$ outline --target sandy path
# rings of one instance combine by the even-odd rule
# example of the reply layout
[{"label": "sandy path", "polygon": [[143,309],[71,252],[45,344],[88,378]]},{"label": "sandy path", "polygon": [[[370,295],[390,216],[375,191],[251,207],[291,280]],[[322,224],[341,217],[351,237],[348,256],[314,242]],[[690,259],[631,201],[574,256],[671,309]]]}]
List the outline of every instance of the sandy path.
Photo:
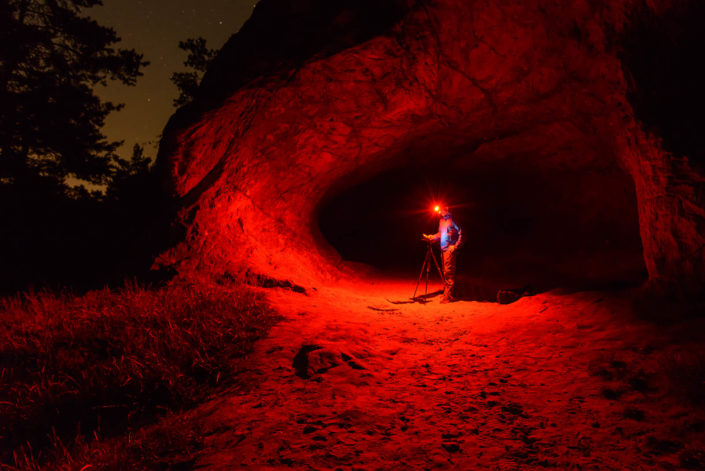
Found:
[{"label": "sandy path", "polygon": [[198,465],[211,469],[251,468],[342,469],[448,468],[469,469],[676,469],[699,466],[703,448],[705,415],[668,392],[661,361],[670,350],[664,330],[631,318],[628,295],[545,293],[504,306],[490,303],[460,302],[442,306],[435,297],[429,304],[392,304],[387,301],[409,298],[409,284],[383,282],[371,285],[323,289],[304,295],[285,290],[268,290],[268,297],[284,319],[244,362],[243,386],[208,406],[206,416],[206,447]]}]

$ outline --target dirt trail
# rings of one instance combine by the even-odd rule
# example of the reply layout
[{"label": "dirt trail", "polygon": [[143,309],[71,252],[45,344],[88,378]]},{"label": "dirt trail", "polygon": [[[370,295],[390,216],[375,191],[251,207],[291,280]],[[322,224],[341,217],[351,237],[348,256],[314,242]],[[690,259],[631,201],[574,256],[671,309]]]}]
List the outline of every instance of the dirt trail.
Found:
[{"label": "dirt trail", "polygon": [[595,292],[568,294],[552,292],[522,299],[510,305],[470,302],[440,305],[438,296],[426,304],[392,304],[388,300],[409,299],[409,283],[380,282],[373,284],[311,290],[305,295],[279,289],[268,290],[268,297],[284,319],[244,362],[241,387],[205,408],[206,447],[197,465],[209,469],[255,468],[340,469],[450,468],[467,469],[695,469],[703,464],[705,415],[671,392],[663,372],[663,361],[672,349],[663,330],[631,317],[629,294],[613,295]]}]

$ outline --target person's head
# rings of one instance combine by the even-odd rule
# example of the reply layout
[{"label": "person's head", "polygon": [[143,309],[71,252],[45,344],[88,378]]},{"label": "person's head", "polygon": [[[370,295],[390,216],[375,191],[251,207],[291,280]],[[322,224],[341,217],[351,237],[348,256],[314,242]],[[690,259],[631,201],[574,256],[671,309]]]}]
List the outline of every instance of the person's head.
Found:
[{"label": "person's head", "polygon": [[440,216],[441,217],[446,218],[450,217],[450,212],[448,206],[444,204],[437,204],[434,208],[434,212]]},{"label": "person's head", "polygon": [[442,218],[447,218],[451,217],[451,214],[447,205],[440,205],[439,208],[439,213]]}]

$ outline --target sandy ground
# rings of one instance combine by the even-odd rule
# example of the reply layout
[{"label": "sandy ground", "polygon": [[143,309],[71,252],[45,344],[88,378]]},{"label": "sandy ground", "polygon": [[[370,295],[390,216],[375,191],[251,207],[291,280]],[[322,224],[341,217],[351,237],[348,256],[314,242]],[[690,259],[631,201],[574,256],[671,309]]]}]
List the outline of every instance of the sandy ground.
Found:
[{"label": "sandy ground", "polygon": [[380,281],[332,288],[309,289],[306,295],[282,289],[267,289],[267,297],[284,318],[242,363],[239,387],[200,409],[201,419],[205,421],[206,445],[196,469],[269,468],[320,469],[543,469],[701,469],[705,464],[705,413],[684,398],[671,381],[682,353],[699,341],[691,326],[662,326],[636,319],[631,313],[631,292],[542,293],[507,305],[465,301],[442,305],[436,296],[427,303],[395,304],[388,301],[409,300],[414,282]]}]

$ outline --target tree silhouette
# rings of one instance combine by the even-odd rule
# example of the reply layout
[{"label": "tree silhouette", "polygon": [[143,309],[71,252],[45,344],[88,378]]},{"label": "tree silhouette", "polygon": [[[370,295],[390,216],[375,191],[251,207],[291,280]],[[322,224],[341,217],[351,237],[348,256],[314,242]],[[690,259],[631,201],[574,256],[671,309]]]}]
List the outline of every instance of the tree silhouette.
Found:
[{"label": "tree silhouette", "polygon": [[[98,99],[94,88],[114,81],[133,86],[147,62],[136,51],[116,48],[118,37],[115,31],[101,25],[86,15],[86,8],[101,4],[101,0],[0,0],[0,171],[0,213],[3,219],[0,234],[0,293],[32,286],[52,286],[93,287],[148,271],[151,262],[153,246],[164,238],[154,227],[163,211],[163,199],[150,171],[150,162],[139,145],[130,160],[121,159],[114,153],[120,142],[110,142],[101,131],[107,115],[123,106]],[[76,180],[102,185],[104,191],[68,184]]]},{"label": "tree silhouette", "polygon": [[191,102],[194,99],[203,74],[218,51],[207,47],[206,39],[202,37],[198,37],[179,42],[179,48],[187,52],[187,58],[184,62],[184,65],[193,70],[186,72],[177,72],[172,74],[171,80],[177,87],[180,94],[173,102],[175,107],[179,107]]},{"label": "tree silhouette", "polygon": [[134,50],[114,49],[119,38],[113,29],[102,26],[84,14],[83,9],[101,4],[101,0],[5,0],[0,3],[0,90],[0,183],[53,186],[57,191],[67,191],[66,178],[73,177],[97,184],[105,183],[111,173],[111,161],[115,156],[114,151],[122,143],[108,141],[101,130],[108,113],[120,109],[122,105],[100,100],[94,92],[94,87],[112,80],[133,86],[147,62]]},{"label": "tree silhouette", "polygon": [[131,206],[138,204],[145,195],[150,183],[152,159],[144,155],[144,149],[140,144],[135,144],[133,148],[133,152],[130,160],[119,158],[115,158],[109,183],[106,189],[106,198],[108,201],[119,202],[124,205]]}]

